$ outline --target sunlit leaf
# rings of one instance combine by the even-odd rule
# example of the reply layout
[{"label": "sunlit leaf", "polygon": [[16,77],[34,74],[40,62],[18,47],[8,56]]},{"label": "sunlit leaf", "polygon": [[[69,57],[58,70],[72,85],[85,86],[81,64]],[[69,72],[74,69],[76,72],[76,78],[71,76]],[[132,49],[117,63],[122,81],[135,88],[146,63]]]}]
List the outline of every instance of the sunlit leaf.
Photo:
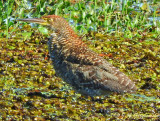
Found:
[{"label": "sunlit leaf", "polygon": [[38,30],[43,34],[48,34],[48,29],[46,27],[40,26],[39,28],[38,26]]}]

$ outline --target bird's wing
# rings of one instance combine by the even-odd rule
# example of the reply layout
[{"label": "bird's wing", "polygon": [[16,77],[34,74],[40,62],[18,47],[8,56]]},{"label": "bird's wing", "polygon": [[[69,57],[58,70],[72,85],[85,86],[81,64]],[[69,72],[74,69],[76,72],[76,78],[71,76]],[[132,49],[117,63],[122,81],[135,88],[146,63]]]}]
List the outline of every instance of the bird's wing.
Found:
[{"label": "bird's wing", "polygon": [[105,90],[112,91],[121,92],[119,93],[126,92],[130,92],[136,88],[133,82],[121,72],[119,70],[119,74],[120,72],[122,76],[125,76],[125,78],[123,82],[121,81],[124,79],[120,79],[120,77],[104,70],[105,69],[100,68],[96,66],[83,65],[79,67],[78,68],[75,73],[80,76],[82,77],[81,83],[80,81],[79,83],[84,86],[83,87],[87,86],[85,87],[91,87],[89,88],[94,87],[92,88],[97,89],[101,88]]},{"label": "bird's wing", "polygon": [[[79,42],[74,41],[72,44],[72,47],[70,44],[70,50],[69,48],[66,55],[65,61],[71,62],[72,64],[76,64],[80,66],[78,67],[84,67],[82,68],[87,69],[85,72],[85,70],[82,71],[82,76],[89,78],[92,78],[88,80],[93,80],[90,82],[94,82],[94,81],[98,84],[110,89],[111,90],[119,91],[119,92],[132,90],[136,90],[136,87],[132,81],[123,73],[119,71],[120,70],[116,68],[109,63],[104,59],[94,52],[88,48],[85,44]],[[85,74],[88,74],[88,76],[85,76]],[[100,81],[96,81],[97,78]],[[90,67],[90,71],[87,71],[89,69]],[[96,77],[96,79],[93,78]],[[88,79],[83,79],[86,80]]]},{"label": "bird's wing", "polygon": [[102,86],[102,84],[104,88],[112,90],[119,92],[131,92],[132,90],[136,90],[136,87],[134,83],[122,72],[111,64],[109,63],[104,59],[94,52],[84,46],[82,47],[84,48],[75,49],[77,52],[74,51],[74,53],[70,52],[72,53],[65,59],[69,62],[70,62],[80,65],[78,66],[85,70],[80,71],[82,72],[82,76],[87,77],[89,78],[83,80],[90,80],[90,81]]}]

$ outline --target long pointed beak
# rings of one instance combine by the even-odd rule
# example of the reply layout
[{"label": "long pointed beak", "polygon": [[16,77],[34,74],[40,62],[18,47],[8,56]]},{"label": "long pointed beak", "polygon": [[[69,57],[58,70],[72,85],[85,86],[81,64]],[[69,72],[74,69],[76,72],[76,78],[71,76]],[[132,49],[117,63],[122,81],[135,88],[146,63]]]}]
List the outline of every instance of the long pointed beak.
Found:
[{"label": "long pointed beak", "polygon": [[26,22],[35,23],[43,25],[49,25],[47,21],[43,19],[35,18],[27,18],[25,19],[17,19],[17,21],[22,21]]}]

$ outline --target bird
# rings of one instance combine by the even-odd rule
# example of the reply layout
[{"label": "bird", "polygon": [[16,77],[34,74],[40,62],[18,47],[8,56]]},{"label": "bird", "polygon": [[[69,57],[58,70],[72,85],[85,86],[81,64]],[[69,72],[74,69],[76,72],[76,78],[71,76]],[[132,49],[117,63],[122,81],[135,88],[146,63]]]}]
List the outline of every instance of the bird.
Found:
[{"label": "bird", "polygon": [[46,15],[39,18],[32,18],[18,19],[18,21],[28,22],[35,23],[45,26],[50,30],[51,34],[50,38],[48,40],[48,47],[51,60],[56,73],[61,79],[69,84],[74,90],[82,95],[94,97],[95,96],[109,95],[114,92],[121,93],[131,93],[136,92],[137,88],[134,82],[127,76],[117,68],[115,67],[111,64],[105,59],[101,56],[89,48],[80,38],[74,31],[67,20],[60,16],[56,15]]}]

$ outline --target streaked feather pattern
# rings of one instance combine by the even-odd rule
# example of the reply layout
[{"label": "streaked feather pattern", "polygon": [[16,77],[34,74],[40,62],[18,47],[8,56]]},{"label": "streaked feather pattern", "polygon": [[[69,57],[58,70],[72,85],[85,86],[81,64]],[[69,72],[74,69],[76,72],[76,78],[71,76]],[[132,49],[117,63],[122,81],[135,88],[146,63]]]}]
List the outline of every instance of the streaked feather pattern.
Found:
[{"label": "streaked feather pattern", "polygon": [[127,92],[131,92],[136,90],[137,89],[135,85],[126,75],[110,64],[104,59],[94,52],[88,48],[86,44],[81,40],[78,37],[74,32],[66,20],[58,16],[54,15],[51,15],[42,17],[43,19],[47,19],[50,24],[49,28],[54,31],[51,35],[51,37],[48,42],[49,50],[52,61],[57,74],[65,81],[71,85],[79,92],[82,94],[92,96],[103,95],[107,95],[111,93],[112,92],[121,92],[119,93]]}]

